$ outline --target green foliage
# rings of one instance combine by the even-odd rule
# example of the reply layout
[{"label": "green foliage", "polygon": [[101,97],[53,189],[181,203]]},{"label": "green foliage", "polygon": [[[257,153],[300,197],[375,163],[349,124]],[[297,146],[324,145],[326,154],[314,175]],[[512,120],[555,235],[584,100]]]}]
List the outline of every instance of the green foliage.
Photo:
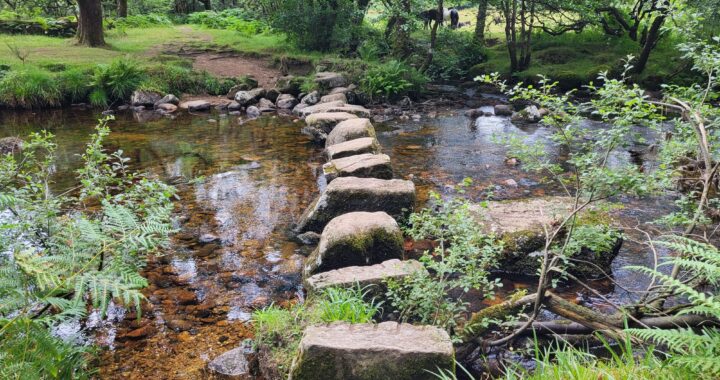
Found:
[{"label": "green foliage", "polygon": [[352,323],[366,323],[371,322],[373,318],[378,312],[380,308],[380,303],[376,304],[373,299],[371,302],[364,301],[370,298],[370,289],[363,289],[358,286],[351,288],[329,288],[323,291],[322,297],[318,304],[321,313],[320,317],[323,322],[345,321]]},{"label": "green foliage", "polygon": [[301,48],[315,51],[346,50],[352,45],[356,45],[362,29],[358,24],[360,12],[354,0],[287,0],[281,2],[272,17],[272,26],[277,30],[286,34],[291,41]]},{"label": "green foliage", "polygon": [[40,69],[28,67],[22,69],[7,72],[0,80],[0,103],[5,106],[13,108],[33,108],[58,106],[62,100],[62,96],[59,85],[50,73]]},{"label": "green foliage", "polygon": [[246,36],[250,36],[260,34],[269,31],[269,26],[266,22],[256,19],[256,15],[250,13],[243,9],[228,9],[220,12],[212,11],[196,12],[188,15],[187,20],[188,23],[202,26],[213,29],[223,29],[236,31]]},{"label": "green foliage", "polygon": [[477,291],[485,297],[491,299],[494,295],[494,289],[502,285],[498,279],[490,279],[490,272],[497,264],[497,259],[500,249],[494,238],[483,233],[471,214],[469,202],[461,198],[443,201],[438,193],[431,193],[431,206],[409,216],[409,226],[405,232],[415,240],[429,239],[438,244],[434,250],[424,252],[420,260],[429,272],[419,271],[402,280],[389,280],[387,294],[392,306],[399,311],[402,320],[411,321],[439,326],[453,333],[464,320],[468,304],[464,297],[472,290]]},{"label": "green foliage", "polygon": [[[669,358],[671,363],[699,376],[710,378],[720,378],[720,331],[711,327],[706,327],[701,329],[699,333],[691,329],[662,330],[656,329],[631,329],[627,330],[633,335],[660,344],[667,347],[676,354]],[[664,262],[663,266],[671,265],[676,266],[689,273],[691,277],[715,287],[720,283],[720,250],[713,245],[697,242],[687,238],[676,237],[659,243],[670,248],[681,254]],[[681,311],[680,314],[696,314],[703,315],[716,319],[720,319],[720,299],[714,292],[699,290],[683,281],[663,273],[658,270],[644,267],[630,267],[638,271],[649,275],[658,280],[667,288],[680,295],[685,296],[693,305]]]},{"label": "green foliage", "polygon": [[466,76],[471,67],[484,61],[487,53],[485,48],[481,43],[477,42],[471,33],[457,31],[446,28],[438,29],[437,42],[437,47],[433,57],[433,61],[427,69],[426,74],[434,80],[448,80],[462,78]]},{"label": "green foliage", "polygon": [[242,78],[217,78],[204,71],[200,72],[193,70],[191,66],[187,67],[183,65],[167,64],[159,66],[155,66],[147,68],[147,78],[139,87],[143,89],[157,91],[163,93],[184,94],[182,93],[219,95],[223,95],[227,94],[231,87],[241,82]]},{"label": "green foliage", "polygon": [[128,99],[134,90],[136,90],[145,78],[145,72],[139,67],[137,63],[127,59],[119,59],[108,65],[103,64],[96,67],[93,73],[91,85],[92,89],[90,97],[93,105],[103,106],[118,101],[123,101]]},{"label": "green foliage", "polygon": [[88,78],[91,73],[88,70],[79,68],[73,68],[62,71],[57,77],[57,80],[66,103],[75,103],[84,102],[87,98],[92,88],[88,84]]},{"label": "green foliage", "polygon": [[406,95],[420,92],[423,85],[427,82],[427,78],[416,69],[406,64],[396,60],[392,60],[385,63],[378,64],[370,67],[365,74],[361,81],[361,89],[370,96],[374,100],[379,100],[383,99],[392,100]]},{"label": "green foliage", "polygon": [[[83,317],[93,308],[103,316],[111,300],[139,309],[143,296],[140,291],[148,283],[139,273],[145,265],[148,256],[164,246],[171,231],[170,218],[174,189],[159,182],[131,172],[121,151],[109,155],[101,145],[110,132],[103,120],[83,155],[84,165],[78,172],[79,191],[57,194],[51,190],[56,145],[52,142],[53,136],[46,132],[34,133],[19,157],[9,154],[0,159],[0,202],[4,215],[0,223],[0,251],[9,253],[0,258],[0,359],[13,378],[27,373],[28,378],[71,378],[87,376],[80,372],[88,366],[83,348],[75,348],[50,335],[48,328],[62,322],[70,322]],[[42,376],[33,377],[32,371],[42,371]],[[26,351],[22,356],[18,353],[21,347]]]},{"label": "green foliage", "polygon": [[167,15],[156,13],[151,13],[147,14],[136,14],[114,20],[113,25],[114,27],[125,28],[150,28],[162,26],[172,26],[172,22]]}]

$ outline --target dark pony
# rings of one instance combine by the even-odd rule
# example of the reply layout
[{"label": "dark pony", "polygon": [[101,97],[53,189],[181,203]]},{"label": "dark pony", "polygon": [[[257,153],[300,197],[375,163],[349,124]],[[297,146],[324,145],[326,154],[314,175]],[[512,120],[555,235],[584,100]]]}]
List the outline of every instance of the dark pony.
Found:
[{"label": "dark pony", "polygon": [[[443,8],[443,15],[441,24],[445,21],[450,21],[450,29],[457,29],[459,25],[459,15],[458,11],[454,8]],[[429,28],[431,22],[438,19],[438,9],[434,8],[422,12],[418,15],[423,21],[425,29]]]}]

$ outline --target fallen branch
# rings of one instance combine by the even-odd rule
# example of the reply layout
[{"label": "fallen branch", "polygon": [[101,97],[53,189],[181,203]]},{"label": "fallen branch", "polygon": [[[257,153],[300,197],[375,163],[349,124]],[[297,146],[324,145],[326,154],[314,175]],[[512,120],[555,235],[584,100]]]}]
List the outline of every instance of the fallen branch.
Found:
[{"label": "fallen branch", "polygon": [[[641,318],[640,321],[650,328],[666,329],[683,328],[695,328],[711,326],[720,326],[720,321],[701,315],[692,315],[688,314],[679,316],[655,317]],[[547,334],[559,334],[582,335],[591,334],[596,331],[580,323],[561,320],[555,321],[535,321],[522,335]],[[520,327],[522,323],[514,323],[515,327]],[[615,327],[621,328],[624,326],[616,326]],[[629,324],[630,328],[634,324]]]}]

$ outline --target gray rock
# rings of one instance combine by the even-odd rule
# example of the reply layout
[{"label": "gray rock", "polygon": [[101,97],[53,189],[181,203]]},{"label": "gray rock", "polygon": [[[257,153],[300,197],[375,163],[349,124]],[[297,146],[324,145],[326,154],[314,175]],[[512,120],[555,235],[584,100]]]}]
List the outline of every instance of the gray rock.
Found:
[{"label": "gray rock", "polygon": [[325,103],[321,103],[311,106],[306,107],[300,110],[296,114],[302,117],[306,117],[315,113],[328,113],[341,112],[350,113],[360,117],[369,118],[371,114],[369,110],[361,106],[345,104],[343,101],[335,101],[333,102]]},{"label": "gray rock", "polygon": [[337,159],[366,153],[379,154],[381,150],[381,148],[376,138],[364,137],[329,146],[326,150],[326,154],[329,160]]},{"label": "gray rock", "polygon": [[[550,229],[557,225],[571,212],[574,200],[569,197],[545,197],[525,200],[488,202],[487,207],[472,206],[471,211],[479,225],[489,234],[495,234],[503,244],[503,251],[500,258],[499,271],[513,274],[534,275],[540,267],[540,255],[546,243],[545,228]],[[581,260],[568,269],[570,273],[581,278],[598,278],[604,275],[602,271],[610,272],[611,264],[618,252],[623,240],[619,238],[608,252],[594,252],[584,249],[575,258]],[[610,216],[600,210],[590,210],[593,214],[592,218],[598,220],[609,220]],[[565,233],[561,231],[560,237]]]},{"label": "gray rock", "polygon": [[393,172],[390,157],[384,154],[376,154],[366,153],[342,158],[334,159],[323,165],[323,172],[328,182],[340,177],[357,177],[368,178],[389,179],[393,179]]},{"label": "gray rock", "polygon": [[255,104],[265,95],[266,91],[262,88],[256,88],[256,89],[245,91],[238,91],[235,95],[234,100],[242,106],[246,106]]},{"label": "gray rock", "polygon": [[172,94],[168,94],[158,101],[155,104],[156,108],[158,105],[165,104],[172,104],[177,106],[180,102],[179,98]]},{"label": "gray rock", "polygon": [[301,103],[309,105],[314,105],[320,102],[320,96],[318,91],[312,91],[312,92],[308,94],[303,97],[301,97]]},{"label": "gray rock", "polygon": [[227,96],[228,99],[234,99],[237,92],[242,91],[248,91],[258,87],[258,83],[255,79],[245,76],[247,77],[240,78],[241,83],[238,84],[232,87],[231,88],[228,93]]},{"label": "gray rock", "polygon": [[376,138],[376,134],[375,130],[369,119],[363,118],[351,118],[351,119],[338,123],[327,136],[326,144],[326,148],[336,144],[359,138],[368,137]]},{"label": "gray rock", "polygon": [[538,108],[533,105],[531,105],[520,111],[512,114],[511,119],[513,122],[524,123],[536,123],[542,120],[543,116]]},{"label": "gray rock", "polygon": [[344,103],[348,103],[348,100],[345,94],[346,93],[337,93],[335,94],[331,94],[323,96],[320,100],[320,103],[328,103],[333,102],[340,101]]},{"label": "gray rock", "polygon": [[209,233],[208,233],[201,235],[198,240],[201,244],[206,244],[218,242],[220,241],[220,239],[217,235]]},{"label": "gray rock", "polygon": [[274,103],[276,102],[278,98],[282,93],[276,89],[271,89],[266,92],[265,97],[266,98]]},{"label": "gray rock", "polygon": [[378,264],[367,266],[351,266],[315,274],[305,279],[304,285],[308,292],[315,292],[330,287],[342,287],[344,288],[353,287],[357,284],[363,288],[368,288],[375,296],[379,295],[383,292],[385,280],[390,279],[399,280],[419,271],[426,271],[421,263],[415,260],[402,261],[397,259],[391,259]]},{"label": "gray rock", "polygon": [[156,110],[161,111],[165,113],[172,113],[176,111],[177,111],[178,107],[175,105],[171,103],[162,103],[155,106]]},{"label": "gray rock", "polygon": [[389,259],[402,258],[403,248],[403,238],[397,222],[385,212],[351,212],[332,219],[324,228],[318,246],[305,262],[304,275],[308,277],[316,273],[342,268],[349,266],[377,264]]},{"label": "gray rock", "polygon": [[453,345],[447,333],[442,329],[431,326],[416,326],[391,322],[385,322],[378,324],[359,324],[335,323],[328,325],[306,327],[299,348],[299,353],[292,365],[289,380],[374,380],[381,379],[404,380],[433,380],[437,377],[432,373],[441,370],[454,371],[455,365]]},{"label": "gray rock", "polygon": [[131,100],[131,105],[137,107],[139,106],[152,107],[160,100],[164,97],[160,94],[153,91],[137,90],[132,93]]},{"label": "gray rock", "polygon": [[349,88],[345,87],[335,87],[337,88],[333,88],[328,94],[328,95],[341,94],[346,94],[349,90],[350,92]]},{"label": "gray rock", "polygon": [[5,137],[0,139],[0,154],[5,155],[9,153],[16,153],[22,151],[23,146],[24,142],[23,140],[17,137]]},{"label": "gray rock", "polygon": [[188,101],[179,104],[181,109],[185,109],[189,111],[205,111],[210,110],[211,107],[211,103],[207,101],[203,100],[196,100],[192,101]]},{"label": "gray rock", "polygon": [[305,119],[306,127],[302,128],[302,133],[311,137],[314,141],[321,142],[325,140],[328,135],[338,123],[348,120],[357,118],[358,117],[350,113],[338,112],[334,112],[330,113],[320,113],[312,114]]},{"label": "gray rock", "polygon": [[499,104],[494,106],[494,114],[498,116],[511,116],[514,112],[511,106],[503,104]]},{"label": "gray rock", "polygon": [[249,118],[256,118],[260,116],[261,114],[261,112],[259,108],[255,106],[251,106],[247,107],[246,113]]},{"label": "gray rock", "polygon": [[293,95],[287,94],[281,94],[276,100],[276,107],[280,109],[285,109],[289,110],[294,108],[299,102],[298,101]]},{"label": "gray rock", "polygon": [[300,94],[303,81],[303,78],[294,77],[293,75],[288,75],[277,79],[276,88],[280,93],[290,94],[294,96],[298,96]]},{"label": "gray rock", "polygon": [[265,98],[261,98],[257,103],[257,107],[260,111],[262,113],[274,112],[276,109],[275,104],[271,101],[270,100]]},{"label": "gray rock", "polygon": [[328,72],[318,72],[315,77],[315,82],[320,89],[327,91],[333,88],[346,86],[348,83],[347,79],[340,73]]},{"label": "gray rock", "polygon": [[412,181],[400,180],[385,180],[373,178],[341,177],[336,179],[330,183],[322,194],[308,207],[301,217],[296,227],[296,231],[301,232],[311,231],[320,232],[330,220],[340,215],[350,212],[361,211],[372,212],[383,211],[394,217],[400,217],[413,210],[415,199],[415,186]]},{"label": "gray rock", "polygon": [[298,240],[302,243],[306,245],[315,245],[319,243],[320,239],[320,234],[319,234],[315,232],[310,231],[303,233],[296,236]]},{"label": "gray rock", "polygon": [[249,380],[255,378],[251,374],[251,367],[250,362],[255,353],[251,346],[247,345],[235,348],[220,355],[208,363],[208,370],[218,378],[230,380]]},{"label": "gray rock", "polygon": [[239,111],[244,107],[237,102],[233,100],[232,102],[228,104],[228,111]]}]

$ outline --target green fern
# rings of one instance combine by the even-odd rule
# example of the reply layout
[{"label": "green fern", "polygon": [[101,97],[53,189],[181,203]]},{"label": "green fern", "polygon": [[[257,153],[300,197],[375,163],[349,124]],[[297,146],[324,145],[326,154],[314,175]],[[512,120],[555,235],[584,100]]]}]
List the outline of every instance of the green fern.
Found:
[{"label": "green fern", "polygon": [[[679,355],[671,358],[672,363],[685,368],[693,373],[707,375],[714,378],[720,377],[720,332],[712,328],[704,328],[698,333],[691,329],[660,330],[656,329],[628,329],[629,333],[639,338],[661,344]],[[720,277],[720,251],[714,246],[698,242],[682,237],[675,237],[671,240],[658,242],[680,253],[678,257],[666,261],[663,265],[676,265],[698,278],[716,286]],[[720,319],[720,300],[716,295],[698,290],[676,279],[652,269],[640,267],[631,268],[655,277],[668,288],[692,301],[692,307],[683,310],[680,314],[693,314],[704,315],[714,319]]]}]

